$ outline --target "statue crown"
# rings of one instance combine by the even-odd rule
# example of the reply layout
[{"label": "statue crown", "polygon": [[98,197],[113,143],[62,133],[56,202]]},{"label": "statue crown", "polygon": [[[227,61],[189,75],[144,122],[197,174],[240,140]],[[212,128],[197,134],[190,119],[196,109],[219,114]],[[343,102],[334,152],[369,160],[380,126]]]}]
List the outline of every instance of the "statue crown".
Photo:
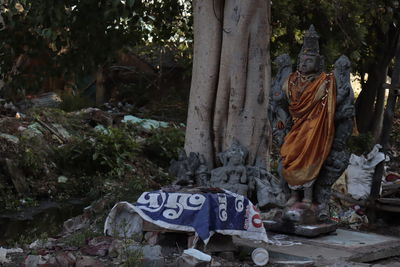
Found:
[{"label": "statue crown", "polygon": [[316,31],[314,25],[311,25],[309,29],[305,32],[303,40],[303,46],[302,46],[300,54],[313,55],[319,55],[319,36]]}]

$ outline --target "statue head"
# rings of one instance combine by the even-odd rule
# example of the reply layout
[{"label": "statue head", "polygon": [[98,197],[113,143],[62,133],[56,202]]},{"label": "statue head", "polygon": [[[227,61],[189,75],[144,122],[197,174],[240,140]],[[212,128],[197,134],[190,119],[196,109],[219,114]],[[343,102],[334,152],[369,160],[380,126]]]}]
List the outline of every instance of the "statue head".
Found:
[{"label": "statue head", "polygon": [[274,62],[278,68],[276,69],[281,69],[285,67],[290,67],[292,63],[291,64],[291,59],[289,55],[287,54],[283,54],[279,56],[274,60]]},{"label": "statue head", "polygon": [[301,74],[306,75],[307,75],[320,72],[320,57],[317,55],[309,55],[305,54],[300,56],[299,61],[298,69]]},{"label": "statue head", "polygon": [[237,140],[233,140],[231,147],[227,150],[218,154],[218,156],[223,166],[226,166],[231,165],[236,166],[245,164],[246,159],[248,154],[248,150],[240,144]]},{"label": "statue head", "polygon": [[179,152],[178,157],[178,161],[182,161],[187,160],[187,156],[185,150],[181,149]]},{"label": "statue head", "polygon": [[323,57],[319,53],[319,37],[313,25],[311,25],[308,31],[305,32],[303,41],[303,45],[298,57],[298,70],[302,75],[308,75],[321,72],[323,68],[324,61]]}]

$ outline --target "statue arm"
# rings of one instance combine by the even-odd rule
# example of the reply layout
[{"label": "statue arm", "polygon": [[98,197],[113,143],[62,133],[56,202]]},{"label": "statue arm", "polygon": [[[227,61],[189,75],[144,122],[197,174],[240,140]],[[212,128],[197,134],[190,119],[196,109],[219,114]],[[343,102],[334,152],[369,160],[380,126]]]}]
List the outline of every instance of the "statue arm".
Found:
[{"label": "statue arm", "polygon": [[282,145],[284,136],[286,135],[289,130],[291,126],[291,117],[288,111],[288,101],[286,93],[283,88],[287,82],[288,77],[292,70],[291,60],[288,54],[284,54],[276,58],[275,62],[278,66],[278,71],[276,76],[272,83],[270,97],[269,115],[273,136],[275,142],[280,146]]},{"label": "statue arm", "polygon": [[246,167],[242,166],[241,169],[241,173],[240,182],[244,184],[247,183],[247,174]]},{"label": "statue arm", "polygon": [[351,86],[350,77],[351,65],[349,60],[344,54],[335,62],[334,69],[334,74],[336,82],[336,102],[337,100],[336,107],[335,120],[346,118],[353,118],[354,114],[354,94]]},{"label": "statue arm", "polygon": [[343,149],[346,144],[347,140],[350,136],[352,132],[354,113],[354,94],[351,86],[350,77],[350,67],[351,65],[349,60],[346,56],[342,55],[335,63],[334,74],[336,82],[336,101],[335,124],[335,138],[332,146],[338,146],[337,149]]}]

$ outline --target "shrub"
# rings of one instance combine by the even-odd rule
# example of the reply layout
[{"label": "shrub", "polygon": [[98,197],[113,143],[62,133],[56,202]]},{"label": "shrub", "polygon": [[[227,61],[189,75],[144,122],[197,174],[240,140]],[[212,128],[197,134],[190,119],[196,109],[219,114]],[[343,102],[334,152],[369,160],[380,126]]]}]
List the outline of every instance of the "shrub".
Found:
[{"label": "shrub", "polygon": [[179,151],[183,147],[185,138],[184,133],[181,129],[173,127],[169,128],[164,128],[152,129],[151,136],[146,139],[143,149],[146,155],[153,161],[163,167],[168,167],[172,159],[177,159]]}]

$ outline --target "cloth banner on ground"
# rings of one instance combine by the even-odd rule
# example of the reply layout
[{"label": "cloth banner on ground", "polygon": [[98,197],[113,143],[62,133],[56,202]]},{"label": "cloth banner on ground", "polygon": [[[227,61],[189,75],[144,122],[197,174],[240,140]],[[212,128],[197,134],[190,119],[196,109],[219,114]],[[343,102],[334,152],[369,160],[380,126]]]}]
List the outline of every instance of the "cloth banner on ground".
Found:
[{"label": "cloth banner on ground", "polygon": [[[229,235],[237,235],[243,238],[268,242],[267,235],[259,212],[253,204],[248,199],[243,196],[224,190],[224,193],[170,193],[162,191],[144,192],[139,198],[136,203],[132,204],[125,202],[124,205],[128,205],[130,209],[140,215],[142,219],[164,228],[172,230],[195,232],[206,244],[214,232]],[[107,230],[112,228],[112,221],[118,207],[118,202],[113,208],[106,220],[105,227],[105,232],[107,235]]]}]

